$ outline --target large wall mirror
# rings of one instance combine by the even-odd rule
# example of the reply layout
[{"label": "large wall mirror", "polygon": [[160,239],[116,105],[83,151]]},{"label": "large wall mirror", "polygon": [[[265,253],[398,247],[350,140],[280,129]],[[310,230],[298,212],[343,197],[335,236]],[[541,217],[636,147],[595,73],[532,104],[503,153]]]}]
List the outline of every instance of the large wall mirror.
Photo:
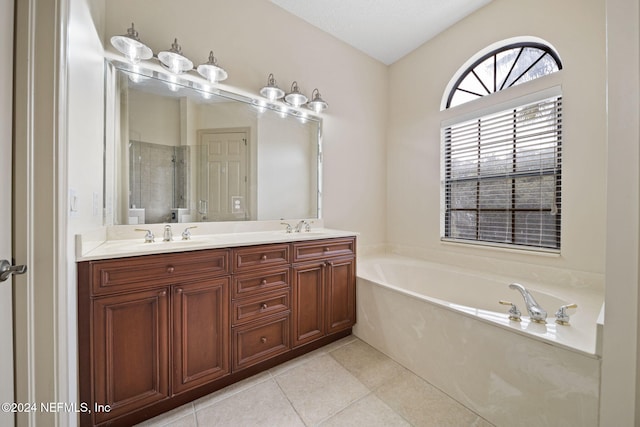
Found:
[{"label": "large wall mirror", "polygon": [[239,93],[202,86],[191,80],[166,74],[160,70],[144,69],[115,61],[106,61],[106,122],[113,130],[107,129],[105,149],[105,206],[107,224],[144,224],[176,222],[270,220],[285,218],[319,218],[321,206],[321,119],[300,111],[280,109],[273,105],[266,107],[255,100]]}]

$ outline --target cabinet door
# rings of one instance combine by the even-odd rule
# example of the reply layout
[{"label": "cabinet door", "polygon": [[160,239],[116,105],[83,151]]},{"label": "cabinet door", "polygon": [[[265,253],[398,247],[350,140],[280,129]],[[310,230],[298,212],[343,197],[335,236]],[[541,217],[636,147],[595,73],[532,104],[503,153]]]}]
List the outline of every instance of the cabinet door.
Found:
[{"label": "cabinet door", "polygon": [[297,346],[312,341],[325,335],[326,328],[325,327],[324,306],[325,302],[325,264],[322,260],[321,262],[310,263],[299,265],[293,267],[293,346]]},{"label": "cabinet door", "polygon": [[94,413],[96,423],[111,419],[168,397],[168,323],[169,319],[167,289],[162,289],[115,296],[99,298],[93,301],[94,365],[94,388],[95,404],[110,405],[110,412],[98,412]]},{"label": "cabinet door", "polygon": [[355,324],[355,258],[327,260],[327,320],[327,332],[328,334],[349,328]]},{"label": "cabinet door", "polygon": [[174,393],[179,393],[223,376],[229,374],[229,313],[228,309],[229,293],[229,277],[222,277],[184,285],[177,285],[173,287],[173,389]]}]

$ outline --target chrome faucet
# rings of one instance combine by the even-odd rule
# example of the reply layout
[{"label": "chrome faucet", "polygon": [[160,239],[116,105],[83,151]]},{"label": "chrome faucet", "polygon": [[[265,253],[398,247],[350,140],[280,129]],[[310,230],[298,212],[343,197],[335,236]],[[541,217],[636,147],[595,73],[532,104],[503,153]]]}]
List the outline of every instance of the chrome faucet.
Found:
[{"label": "chrome faucet", "polygon": [[303,227],[307,224],[307,221],[305,220],[301,220],[296,224],[295,228],[295,232],[297,232],[297,233],[301,232]]},{"label": "chrome faucet", "polygon": [[173,237],[172,236],[172,230],[170,225],[168,224],[164,226],[164,228],[163,241],[166,242],[172,241]]},{"label": "chrome faucet", "polygon": [[191,234],[190,230],[193,229],[197,228],[197,226],[188,226],[190,227],[186,227],[184,231],[182,233],[182,240],[190,240],[191,238]]},{"label": "chrome faucet", "polygon": [[547,313],[537,302],[533,296],[529,292],[525,287],[520,284],[516,283],[511,283],[509,286],[510,289],[514,289],[519,291],[523,297],[527,310],[532,321],[539,323],[546,323]]},{"label": "chrome faucet", "polygon": [[292,228],[291,224],[290,224],[286,222],[281,222],[281,225],[285,225],[286,227],[286,233],[290,233],[292,232]]},{"label": "chrome faucet", "polygon": [[141,231],[146,232],[145,237],[145,243],[152,243],[155,241],[155,237],[152,231],[153,230],[147,229],[136,228],[135,231]]}]

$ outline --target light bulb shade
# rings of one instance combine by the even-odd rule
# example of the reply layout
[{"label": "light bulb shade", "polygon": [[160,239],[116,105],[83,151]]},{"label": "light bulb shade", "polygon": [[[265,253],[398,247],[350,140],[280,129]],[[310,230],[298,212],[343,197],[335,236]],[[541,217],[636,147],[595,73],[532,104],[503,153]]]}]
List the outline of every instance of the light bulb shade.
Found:
[{"label": "light bulb shade", "polygon": [[285,95],[285,92],[277,86],[274,78],[273,74],[269,74],[268,79],[267,85],[263,87],[260,91],[260,95],[270,100],[270,101],[274,101],[281,98]]},{"label": "light bulb shade", "polygon": [[189,59],[182,55],[181,47],[177,42],[176,38],[169,51],[163,51],[158,53],[158,58],[162,64],[164,66],[172,72],[176,74],[180,74],[193,69],[193,63]]},{"label": "light bulb shade", "polygon": [[314,89],[313,93],[312,94],[312,99],[309,103],[308,101],[307,107],[311,109],[317,113],[319,113],[327,108],[328,108],[328,103],[322,99],[318,89]]},{"label": "light bulb shade", "polygon": [[299,107],[307,102],[308,98],[300,92],[296,81],[294,81],[291,88],[291,92],[285,95],[285,102],[295,107]]},{"label": "light bulb shade", "polygon": [[197,68],[197,72],[205,78],[210,82],[213,83],[225,80],[228,76],[227,72],[217,64],[217,60],[214,56],[212,50],[210,53],[208,62],[200,65]]},{"label": "light bulb shade", "polygon": [[154,54],[150,48],[140,41],[138,34],[134,27],[133,22],[125,35],[113,36],[110,41],[113,46],[120,52],[125,55],[128,60],[134,64],[140,62],[140,60],[150,59]]}]

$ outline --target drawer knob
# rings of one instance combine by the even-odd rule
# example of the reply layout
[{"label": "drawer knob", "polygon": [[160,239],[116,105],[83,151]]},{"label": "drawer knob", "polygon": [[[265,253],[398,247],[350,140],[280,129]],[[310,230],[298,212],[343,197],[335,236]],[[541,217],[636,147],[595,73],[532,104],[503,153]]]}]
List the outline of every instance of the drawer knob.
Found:
[{"label": "drawer knob", "polygon": [[173,273],[175,271],[175,267],[173,266],[168,266],[167,269],[167,273]]},{"label": "drawer knob", "polygon": [[260,283],[261,286],[263,286],[267,285],[267,281],[266,279],[262,279]]},{"label": "drawer knob", "polygon": [[326,252],[330,251],[330,248],[328,247],[324,247],[324,251]]},{"label": "drawer knob", "polygon": [[267,260],[267,256],[268,255],[264,254],[261,256],[261,260],[263,261]]},{"label": "drawer knob", "polygon": [[260,338],[261,343],[263,343],[263,344],[267,342],[267,338],[263,336],[263,337]]},{"label": "drawer knob", "polygon": [[268,307],[267,303],[262,303],[260,307],[262,310],[266,310]]}]

